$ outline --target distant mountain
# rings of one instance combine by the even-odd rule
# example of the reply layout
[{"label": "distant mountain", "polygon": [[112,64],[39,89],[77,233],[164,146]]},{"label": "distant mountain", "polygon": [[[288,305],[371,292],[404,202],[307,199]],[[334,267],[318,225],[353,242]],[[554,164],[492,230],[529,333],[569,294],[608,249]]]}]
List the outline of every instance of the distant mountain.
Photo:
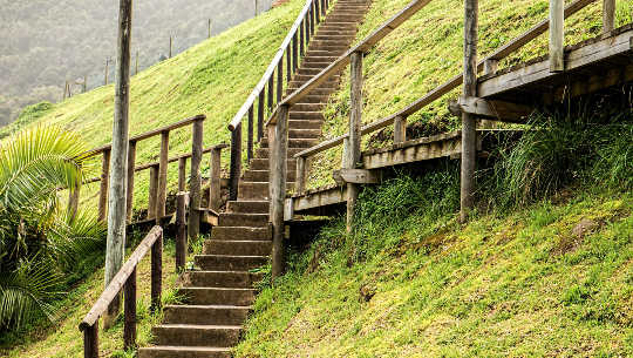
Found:
[{"label": "distant mountain", "polygon": [[[76,93],[82,91],[84,75],[87,79],[87,88],[103,85],[105,78],[105,66],[108,58],[114,59],[116,54],[116,39],[118,11],[118,0],[77,0],[26,0],[22,1],[0,0],[0,105],[0,126],[14,120],[25,105],[45,100],[55,102],[62,98],[66,81],[70,81],[72,92]],[[169,56],[169,36],[173,36],[173,51],[174,55],[207,38],[209,18],[212,23],[212,33],[216,34],[254,16],[256,1],[260,12],[270,8],[273,0],[136,0],[134,4],[133,57],[138,50],[140,69],[150,66],[161,59]],[[109,80],[114,82],[114,64],[110,63]],[[132,61],[134,67],[135,57]]]}]

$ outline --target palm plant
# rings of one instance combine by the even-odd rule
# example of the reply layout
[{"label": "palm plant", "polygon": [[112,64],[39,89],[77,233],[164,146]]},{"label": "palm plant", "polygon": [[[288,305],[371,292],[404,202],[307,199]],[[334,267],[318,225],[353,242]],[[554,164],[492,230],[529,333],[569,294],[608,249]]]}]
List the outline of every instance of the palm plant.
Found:
[{"label": "palm plant", "polygon": [[60,187],[75,189],[82,180],[82,167],[86,158],[86,147],[77,135],[52,126],[31,128],[18,134],[0,146],[0,330],[9,328],[18,329],[38,317],[52,317],[51,302],[60,295],[64,282],[62,273],[72,269],[72,264],[83,254],[102,244],[103,229],[93,216],[83,213],[72,218],[59,208],[58,191]]}]

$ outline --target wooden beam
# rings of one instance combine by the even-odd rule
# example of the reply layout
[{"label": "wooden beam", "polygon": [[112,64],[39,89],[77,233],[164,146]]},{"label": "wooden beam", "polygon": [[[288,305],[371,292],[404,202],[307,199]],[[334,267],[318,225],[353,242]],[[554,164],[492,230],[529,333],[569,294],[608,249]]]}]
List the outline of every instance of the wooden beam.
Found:
[{"label": "wooden beam", "polygon": [[490,100],[474,97],[465,98],[461,97],[456,101],[452,101],[449,105],[450,112],[454,115],[459,115],[466,113],[478,117],[505,122],[525,122],[529,116],[533,113],[533,108],[529,106],[525,105],[497,100]]},{"label": "wooden beam", "polygon": [[346,184],[379,184],[382,180],[382,176],[380,172],[376,171],[361,169],[342,169],[340,170],[335,170],[333,173],[333,177],[337,184],[341,185]]},{"label": "wooden beam", "polygon": [[550,32],[549,48],[550,66],[550,72],[562,72],[565,70],[564,51],[564,0],[550,0],[550,21],[551,25]]},{"label": "wooden beam", "polygon": [[324,207],[332,205],[341,204],[347,202],[347,186],[339,187],[341,186],[335,186],[337,187],[322,189],[315,192],[310,192],[297,196],[293,197],[293,208],[295,213],[312,209]]}]

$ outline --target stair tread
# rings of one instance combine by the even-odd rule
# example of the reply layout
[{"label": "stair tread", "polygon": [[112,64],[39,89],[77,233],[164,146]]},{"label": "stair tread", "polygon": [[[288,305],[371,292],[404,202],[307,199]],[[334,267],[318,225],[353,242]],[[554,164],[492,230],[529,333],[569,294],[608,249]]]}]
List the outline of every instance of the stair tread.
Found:
[{"label": "stair tread", "polygon": [[155,350],[180,351],[203,352],[231,352],[231,348],[223,347],[218,347],[196,346],[173,346],[164,345],[160,346],[156,346],[142,347],[138,350]]},{"label": "stair tread", "polygon": [[210,330],[211,329],[234,330],[240,330],[244,327],[240,325],[207,325],[185,324],[161,324],[156,326],[156,328],[167,328],[174,329],[172,328],[193,329],[206,329]]},{"label": "stair tread", "polygon": [[232,305],[191,305],[188,304],[184,305],[166,305],[165,308],[186,308],[207,309],[252,309],[251,305],[246,306]]}]

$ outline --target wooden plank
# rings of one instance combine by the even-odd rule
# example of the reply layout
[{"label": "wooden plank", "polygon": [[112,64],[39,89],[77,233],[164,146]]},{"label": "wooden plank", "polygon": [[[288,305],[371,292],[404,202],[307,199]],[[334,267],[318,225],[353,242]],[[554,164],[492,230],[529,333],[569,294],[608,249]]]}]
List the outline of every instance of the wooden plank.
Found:
[{"label": "wooden plank", "polygon": [[[633,34],[633,30],[629,30],[612,37],[603,38],[595,42],[582,47],[571,50],[566,53],[566,71],[571,72],[580,68],[621,55],[628,55],[633,49],[632,40]],[[503,73],[491,78],[480,80],[478,87],[478,96],[482,98],[500,94],[504,92],[517,89],[529,84],[548,80],[558,75],[550,72],[549,60],[545,60],[517,69],[507,73]]]},{"label": "wooden plank", "polygon": [[335,170],[333,173],[333,177],[337,184],[341,185],[350,183],[353,184],[377,184],[382,181],[382,177],[380,171],[374,171],[363,169],[343,169],[339,170]]},{"label": "wooden plank", "polygon": [[347,186],[341,187],[329,188],[319,192],[314,192],[306,194],[293,198],[293,208],[295,213],[311,209],[344,203],[347,201]]},{"label": "wooden plank", "polygon": [[126,281],[138,264],[159,239],[162,238],[163,232],[161,226],[154,226],[152,229],[139,245],[117,273],[80,324],[78,328],[82,331],[94,326],[99,318],[103,315],[114,298],[117,297]]},{"label": "wooden plank", "polygon": [[461,130],[434,141],[417,140],[406,142],[401,146],[395,146],[392,148],[387,148],[365,152],[362,158],[363,168],[368,169],[378,169],[392,167],[398,165],[418,162],[450,157],[461,153]]},{"label": "wooden plank", "polygon": [[533,113],[533,108],[529,106],[525,105],[497,100],[488,100],[476,97],[465,98],[461,97],[456,101],[452,101],[449,105],[449,109],[452,114],[457,116],[463,113],[467,113],[474,116],[494,120],[508,122],[525,122],[529,116]]}]

